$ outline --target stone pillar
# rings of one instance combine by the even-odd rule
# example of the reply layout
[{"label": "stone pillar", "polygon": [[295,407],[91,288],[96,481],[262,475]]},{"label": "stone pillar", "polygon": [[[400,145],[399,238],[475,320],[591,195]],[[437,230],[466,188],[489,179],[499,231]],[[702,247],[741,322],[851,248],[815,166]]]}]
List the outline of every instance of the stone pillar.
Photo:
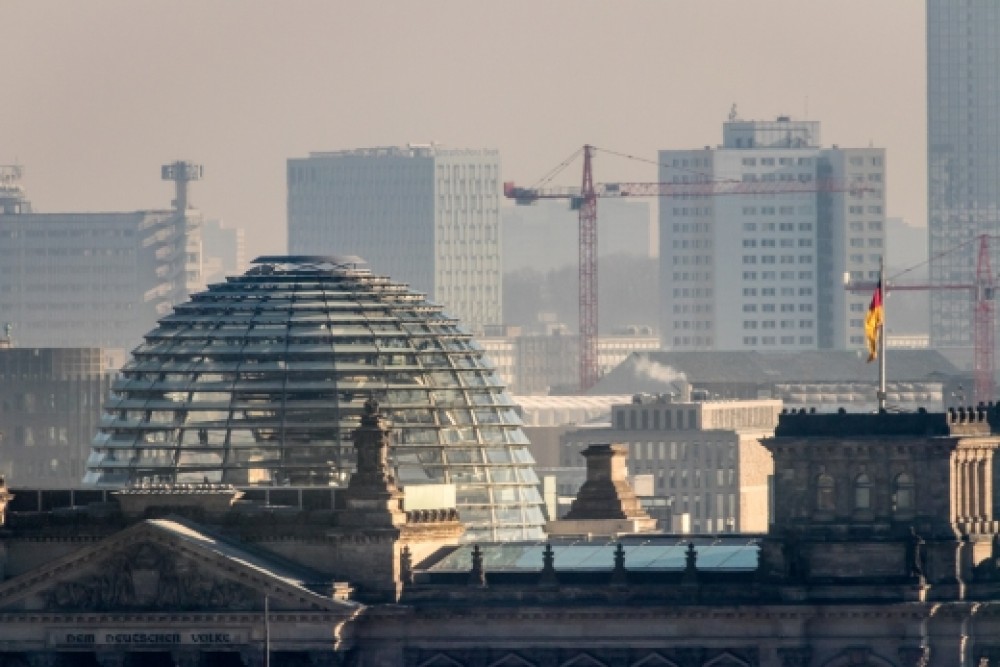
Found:
[{"label": "stone pillar", "polygon": [[996,519],[993,512],[993,490],[992,485],[994,461],[994,451],[990,450],[985,453],[985,458],[983,466],[983,495],[984,519],[991,524],[990,532],[995,532],[991,526]]},{"label": "stone pillar", "polygon": [[14,495],[9,493],[7,485],[4,477],[0,475],[0,527],[5,526],[6,511],[6,507],[10,501],[14,498]]}]

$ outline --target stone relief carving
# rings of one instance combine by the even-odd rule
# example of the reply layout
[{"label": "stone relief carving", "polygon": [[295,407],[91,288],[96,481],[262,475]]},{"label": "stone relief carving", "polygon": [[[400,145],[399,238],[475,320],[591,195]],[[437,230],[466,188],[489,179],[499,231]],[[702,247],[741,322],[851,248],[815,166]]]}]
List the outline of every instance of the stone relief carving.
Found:
[{"label": "stone relief carving", "polygon": [[256,591],[245,585],[203,574],[193,560],[178,557],[161,546],[146,542],[135,545],[102,563],[97,574],[71,581],[60,582],[43,593],[46,609],[56,611],[151,610],[163,609],[196,611],[216,609],[235,610],[255,609],[260,596]]}]

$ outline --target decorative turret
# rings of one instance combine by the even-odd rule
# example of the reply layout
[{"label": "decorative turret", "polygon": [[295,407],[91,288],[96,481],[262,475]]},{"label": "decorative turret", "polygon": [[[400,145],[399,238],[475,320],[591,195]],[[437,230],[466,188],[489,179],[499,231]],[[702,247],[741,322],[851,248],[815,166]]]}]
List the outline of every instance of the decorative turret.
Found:
[{"label": "decorative turret", "polygon": [[572,535],[585,534],[611,536],[626,533],[654,531],[657,523],[643,509],[634,491],[627,480],[626,469],[627,446],[620,444],[595,444],[589,446],[582,454],[587,460],[587,479],[580,489],[569,511],[563,520],[548,522],[547,531],[550,535]]},{"label": "decorative turret", "polygon": [[406,523],[406,515],[403,509],[403,494],[398,487],[389,467],[388,456],[390,441],[390,424],[381,414],[378,402],[370,397],[365,404],[360,427],[355,431],[354,438],[357,461],[356,471],[352,474],[344,494],[345,502],[345,511],[340,519],[340,526],[387,527],[397,527]]}]

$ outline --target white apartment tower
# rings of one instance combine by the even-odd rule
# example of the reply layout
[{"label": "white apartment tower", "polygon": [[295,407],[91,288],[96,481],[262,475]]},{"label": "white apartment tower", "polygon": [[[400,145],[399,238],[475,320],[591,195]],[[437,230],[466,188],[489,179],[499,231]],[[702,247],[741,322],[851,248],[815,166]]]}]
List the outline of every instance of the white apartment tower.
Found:
[{"label": "white apartment tower", "polygon": [[723,182],[714,196],[682,195],[660,200],[661,335],[664,348],[680,350],[761,350],[859,349],[865,346],[863,321],[872,292],[846,292],[844,275],[855,281],[876,281],[885,241],[885,150],[880,148],[821,148],[819,123],[779,117],[776,121],[745,121],[732,119],[723,124],[723,145],[714,149],[659,151],[661,183]]},{"label": "white apartment tower", "polygon": [[358,255],[367,261],[373,271],[402,279],[440,304],[474,334],[502,322],[500,215],[500,155],[496,150],[448,150],[433,144],[311,153],[308,158],[288,159],[288,212],[289,252],[294,255]]}]

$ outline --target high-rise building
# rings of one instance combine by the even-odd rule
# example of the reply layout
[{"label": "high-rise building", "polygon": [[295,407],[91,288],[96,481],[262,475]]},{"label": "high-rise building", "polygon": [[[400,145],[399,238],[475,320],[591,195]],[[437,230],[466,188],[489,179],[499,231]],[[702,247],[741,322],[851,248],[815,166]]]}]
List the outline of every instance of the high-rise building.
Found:
[{"label": "high-rise building", "polygon": [[35,213],[12,181],[8,181],[0,212],[0,324],[11,324],[11,335],[20,347],[93,347],[130,349],[153,324],[201,284],[200,215],[195,209],[177,209],[90,213]]},{"label": "high-rise building", "polygon": [[242,274],[248,266],[245,242],[245,229],[237,227],[232,227],[217,219],[211,219],[202,221],[201,231],[202,257],[202,276],[205,284],[222,281],[228,276]]},{"label": "high-rise building", "polygon": [[660,210],[661,341],[665,347],[678,350],[763,350],[860,349],[865,345],[863,320],[871,293],[848,293],[844,288],[844,275],[856,281],[876,280],[885,239],[885,149],[820,147],[820,123],[779,117],[776,121],[741,121],[732,116],[723,126],[723,145],[714,149],[660,151],[660,182],[680,184],[725,181],[746,183],[738,192],[712,196],[684,195],[662,200]]},{"label": "high-rise building", "polygon": [[500,156],[496,150],[448,150],[435,145],[412,145],[313,153],[307,158],[288,159],[288,221],[289,249],[292,254],[361,255],[377,267],[425,293],[475,333],[502,322],[500,214]]},{"label": "high-rise building", "polygon": [[102,404],[110,390],[114,374],[124,361],[124,352],[94,348],[27,348],[3,347],[4,339],[0,339],[0,473],[10,482],[23,487],[66,488],[77,486],[84,474],[92,438],[100,422]]},{"label": "high-rise building", "polygon": [[[927,0],[928,229],[931,282],[935,284],[972,284],[975,279],[977,246],[973,241],[978,234],[997,234],[1000,230],[1000,88],[997,84],[997,73],[1000,68],[1000,5],[994,0]],[[931,314],[931,345],[936,348],[960,347],[968,349],[972,343],[972,312],[970,299],[956,297],[954,292],[932,290],[930,294]],[[992,242],[993,269],[997,269],[998,243]]]}]

